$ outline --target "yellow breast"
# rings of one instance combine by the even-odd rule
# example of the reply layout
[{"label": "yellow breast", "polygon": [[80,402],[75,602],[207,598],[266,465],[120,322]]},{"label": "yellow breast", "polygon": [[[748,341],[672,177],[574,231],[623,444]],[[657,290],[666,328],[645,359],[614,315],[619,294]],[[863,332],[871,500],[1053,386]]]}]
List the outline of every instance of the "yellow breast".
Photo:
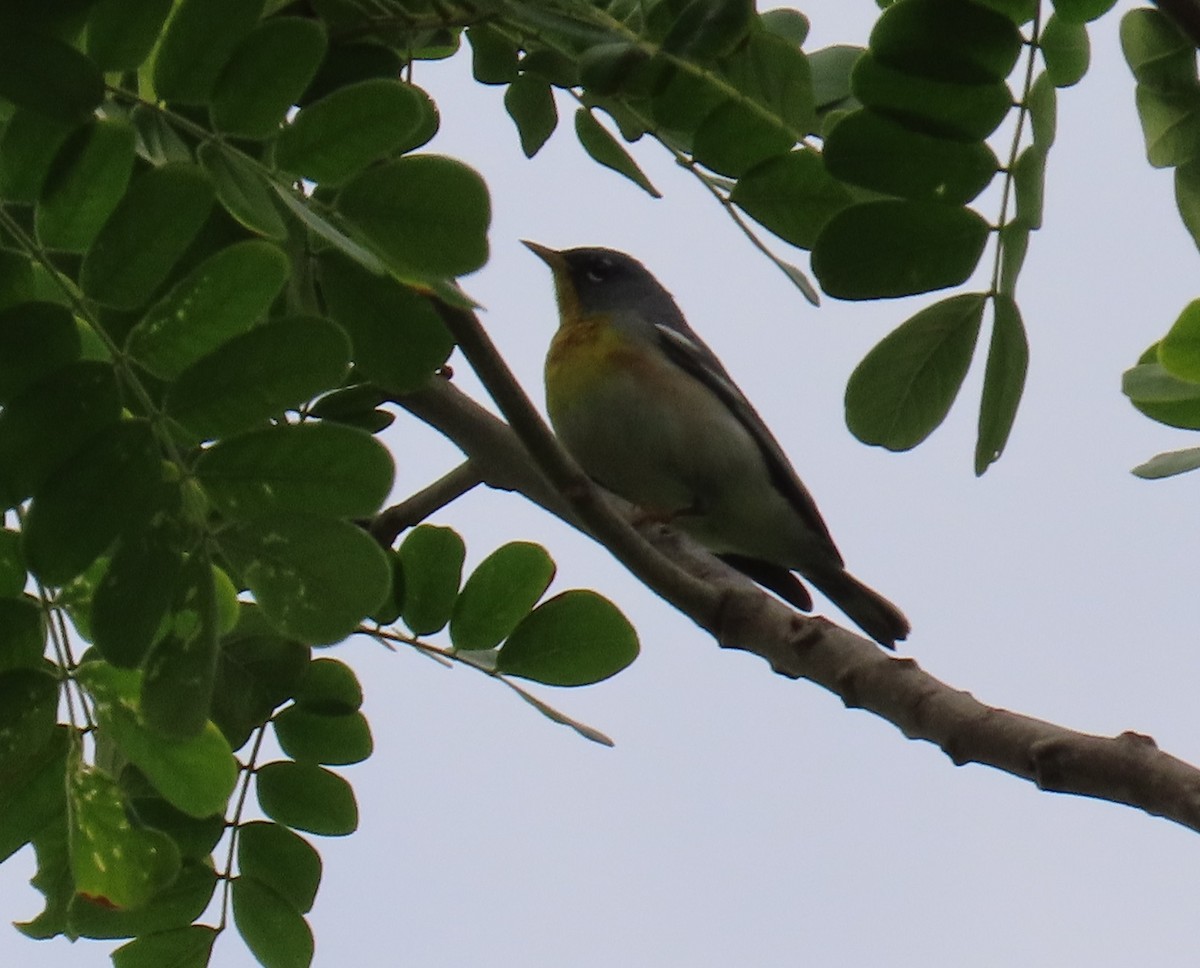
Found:
[{"label": "yellow breast", "polygon": [[594,389],[597,382],[611,375],[614,369],[626,369],[635,365],[635,357],[625,337],[602,317],[593,316],[580,318],[559,328],[552,339],[545,363],[545,379],[548,409],[552,417]]}]

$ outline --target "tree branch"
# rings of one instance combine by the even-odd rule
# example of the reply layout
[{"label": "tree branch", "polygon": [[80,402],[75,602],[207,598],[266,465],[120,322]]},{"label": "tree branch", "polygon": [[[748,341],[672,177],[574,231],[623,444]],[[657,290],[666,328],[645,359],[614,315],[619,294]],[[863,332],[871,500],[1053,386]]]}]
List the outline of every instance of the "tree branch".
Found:
[{"label": "tree branch", "polygon": [[385,547],[390,547],[401,532],[415,525],[483,482],[478,469],[469,459],[430,485],[398,504],[381,511],[370,524],[370,534]]},{"label": "tree branch", "polygon": [[435,380],[418,393],[396,399],[402,406],[449,437],[463,450],[486,484],[519,492],[601,542],[645,584],[713,635],[720,646],[762,656],[776,673],[792,679],[806,679],[839,696],[847,707],[866,710],[895,725],[905,736],[937,744],[957,766],[977,762],[1028,780],[1044,790],[1086,796],[1132,806],[1200,832],[1200,770],[1158,749],[1151,738],[1128,731],[1112,738],[1087,734],[981,702],[926,673],[915,660],[888,656],[871,642],[828,621],[794,612],[680,533],[658,523],[634,527],[635,510],[592,485],[563,453],[470,312],[443,306],[443,318],[512,425],[504,423],[444,381]]}]

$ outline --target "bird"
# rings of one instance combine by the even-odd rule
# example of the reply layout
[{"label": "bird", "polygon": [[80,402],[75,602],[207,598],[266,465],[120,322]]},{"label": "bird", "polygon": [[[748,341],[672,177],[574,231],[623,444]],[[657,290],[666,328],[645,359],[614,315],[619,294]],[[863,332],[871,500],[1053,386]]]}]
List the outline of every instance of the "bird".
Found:
[{"label": "bird", "polygon": [[581,247],[560,250],[522,240],[552,271],[560,319],[545,359],[546,410],[558,440],[591,479],[654,517],[682,530],[722,560],[804,612],[813,610],[811,594],[794,572],[817,588],[880,646],[891,649],[908,635],[911,626],[899,608],[848,572],[813,499],[774,436],[713,352],[689,325],[670,293],[635,257],[609,248]]}]

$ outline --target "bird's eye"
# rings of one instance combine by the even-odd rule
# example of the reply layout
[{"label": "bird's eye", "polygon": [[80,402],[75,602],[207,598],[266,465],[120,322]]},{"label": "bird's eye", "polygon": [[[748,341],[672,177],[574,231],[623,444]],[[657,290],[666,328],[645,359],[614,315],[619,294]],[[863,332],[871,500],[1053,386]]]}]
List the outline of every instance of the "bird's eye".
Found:
[{"label": "bird's eye", "polygon": [[610,260],[605,259],[594,262],[586,271],[585,274],[588,280],[595,283],[599,283],[610,277],[613,273],[614,265]]}]

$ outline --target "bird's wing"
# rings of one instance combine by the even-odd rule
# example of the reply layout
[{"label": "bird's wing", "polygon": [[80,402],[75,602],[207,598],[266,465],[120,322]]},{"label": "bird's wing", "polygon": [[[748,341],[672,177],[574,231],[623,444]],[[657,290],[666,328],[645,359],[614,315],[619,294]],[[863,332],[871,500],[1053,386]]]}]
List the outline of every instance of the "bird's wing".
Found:
[{"label": "bird's wing", "polygon": [[810,530],[824,540],[832,557],[841,565],[842,560],[813,499],[799,478],[783,450],[750,402],[740,391],[715,355],[694,333],[682,332],[678,327],[661,324],[655,326],[661,346],[672,361],[701,382],[720,398],[755,440],[766,462],[771,479],[788,500]]}]

